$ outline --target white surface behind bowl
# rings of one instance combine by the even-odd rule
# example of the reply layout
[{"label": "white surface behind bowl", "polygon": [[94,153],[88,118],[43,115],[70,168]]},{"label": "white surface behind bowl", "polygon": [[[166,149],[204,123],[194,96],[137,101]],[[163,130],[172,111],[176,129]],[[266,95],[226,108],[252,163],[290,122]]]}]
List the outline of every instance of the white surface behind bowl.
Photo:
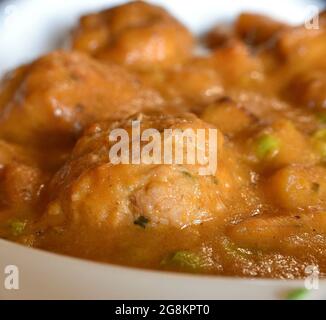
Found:
[{"label": "white surface behind bowl", "polygon": [[[233,278],[196,276],[140,270],[95,263],[61,256],[23,247],[0,239],[0,299],[97,299],[242,299],[281,299],[290,288],[303,288],[304,280],[289,281],[275,280],[245,280]],[[95,11],[122,2],[105,0],[22,0],[18,1],[5,1],[0,7],[0,74],[22,63],[28,62],[43,53],[62,45],[70,30],[81,14],[91,11]],[[302,22],[308,16],[307,4],[318,4],[318,1],[282,0],[234,0],[230,1],[214,0],[177,0],[169,1],[157,0],[152,2],[163,4],[197,34],[203,32],[218,22],[232,19],[240,12],[245,10],[266,13],[280,19],[295,23]],[[18,265],[20,272],[20,289],[8,291],[3,287],[5,265]],[[309,298],[326,298],[326,283],[320,280],[320,289],[310,293]]]}]

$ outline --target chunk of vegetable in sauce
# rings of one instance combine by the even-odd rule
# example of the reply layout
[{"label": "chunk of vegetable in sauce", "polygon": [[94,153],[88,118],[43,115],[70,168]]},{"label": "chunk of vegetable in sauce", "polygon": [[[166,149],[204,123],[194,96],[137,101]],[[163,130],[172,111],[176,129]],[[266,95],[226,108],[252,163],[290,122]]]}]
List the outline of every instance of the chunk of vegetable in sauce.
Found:
[{"label": "chunk of vegetable in sauce", "polygon": [[307,208],[310,206],[316,206],[322,204],[326,199],[326,169],[321,166],[314,166],[310,167],[294,165],[290,166],[287,166],[278,170],[268,179],[265,187],[267,194],[269,194],[271,199],[281,207],[290,209],[303,208]]},{"label": "chunk of vegetable in sauce", "polygon": [[169,267],[174,267],[189,271],[196,272],[200,271],[204,266],[204,263],[202,258],[197,254],[193,252],[189,251],[178,251],[174,253],[173,253],[169,256],[163,259],[161,263],[162,266]]},{"label": "chunk of vegetable in sauce", "polygon": [[277,169],[292,164],[315,164],[316,156],[308,138],[301,132],[293,122],[285,119],[279,119],[270,126],[265,127],[254,141],[254,149],[256,157],[261,161],[266,168],[271,169]]}]

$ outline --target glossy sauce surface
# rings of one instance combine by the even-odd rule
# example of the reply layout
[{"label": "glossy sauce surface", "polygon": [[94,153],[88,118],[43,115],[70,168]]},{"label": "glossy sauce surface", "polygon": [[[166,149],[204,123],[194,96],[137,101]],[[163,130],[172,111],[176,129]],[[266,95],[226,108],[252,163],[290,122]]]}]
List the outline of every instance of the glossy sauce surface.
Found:
[{"label": "glossy sauce surface", "polygon": [[[142,2],[134,2],[83,17],[72,34],[71,51],[53,52],[13,71],[1,81],[0,92],[0,237],[26,245],[60,253],[94,260],[137,267],[175,271],[254,277],[295,278],[304,276],[306,265],[316,265],[323,274],[326,269],[326,15],[321,13],[319,30],[309,30],[302,26],[290,26],[263,16],[247,13],[240,15],[231,27],[217,26],[202,39],[195,39],[187,29],[164,9]],[[113,129],[122,128],[130,133],[132,120],[141,120],[141,130],[156,128],[160,134],[160,141],[164,141],[163,129],[217,129],[218,154],[216,175],[200,176],[198,164],[111,164],[108,158],[109,134]],[[207,47],[208,53],[200,56],[193,53],[198,45]]]}]

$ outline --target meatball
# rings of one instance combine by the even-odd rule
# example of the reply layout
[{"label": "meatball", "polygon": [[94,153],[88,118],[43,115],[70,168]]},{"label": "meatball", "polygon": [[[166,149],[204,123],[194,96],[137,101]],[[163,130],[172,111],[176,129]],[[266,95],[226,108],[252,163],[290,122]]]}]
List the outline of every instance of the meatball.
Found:
[{"label": "meatball", "polygon": [[[55,52],[42,57],[24,68],[24,74],[18,73],[19,85],[15,76],[3,80],[14,84],[7,83],[3,85],[4,90],[0,92],[0,96],[4,95],[0,109],[0,136],[11,141],[33,145],[70,145],[78,136],[84,127],[95,121],[110,118],[116,118],[127,116],[149,106],[159,105],[162,101],[159,95],[154,91],[143,86],[139,80],[118,66],[112,65],[102,65],[94,60],[80,53]],[[10,98],[8,92],[12,88]]]},{"label": "meatball", "polygon": [[161,7],[152,5],[142,1],[135,1],[100,12],[100,13],[88,15],[81,18],[78,28],[75,30],[72,42],[73,49],[83,51],[103,60],[113,61],[139,69],[150,69],[154,67],[163,67],[181,62],[190,56],[193,46],[193,38],[189,31],[179,22]]},{"label": "meatball", "polygon": [[[113,123],[108,122],[93,125],[78,142],[69,161],[61,168],[52,181],[49,191],[51,198],[46,212],[45,219],[50,225],[64,223],[75,225],[82,225],[93,228],[106,228],[144,223],[150,227],[168,225],[177,228],[183,228],[187,226],[204,222],[221,216],[225,209],[223,199],[228,190],[224,192],[224,184],[219,182],[220,177],[225,177],[225,169],[221,163],[221,168],[210,174],[203,175],[199,172],[201,167],[198,161],[192,164],[170,163],[159,161],[154,163],[126,164],[122,163],[114,164],[108,156],[112,149],[113,143],[109,139],[109,135],[115,128],[123,128],[130,134],[133,120],[140,120],[142,134],[149,128],[155,128],[159,134],[159,141],[164,144],[167,138],[163,132],[166,129],[194,130],[205,129],[206,136],[205,145],[208,141],[209,129],[214,128],[190,114],[183,114],[175,117],[159,114],[139,114],[134,117]],[[217,144],[217,158],[221,159],[223,155],[223,137],[215,128],[214,132]],[[182,150],[186,157],[190,151],[186,148]],[[142,153],[147,145],[141,144]],[[196,145],[197,153],[200,146]]]}]

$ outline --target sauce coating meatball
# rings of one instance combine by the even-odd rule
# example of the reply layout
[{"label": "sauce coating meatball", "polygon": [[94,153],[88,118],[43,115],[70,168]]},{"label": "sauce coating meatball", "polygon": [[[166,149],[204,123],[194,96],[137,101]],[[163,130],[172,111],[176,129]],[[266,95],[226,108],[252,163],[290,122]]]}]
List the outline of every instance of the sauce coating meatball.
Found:
[{"label": "sauce coating meatball", "polygon": [[[218,170],[210,175],[201,175],[199,161],[192,164],[179,164],[174,162],[170,164],[161,163],[120,164],[113,164],[108,155],[113,143],[109,139],[110,131],[116,128],[123,128],[130,132],[133,120],[141,119],[141,133],[148,128],[156,128],[160,134],[159,143],[164,143],[166,138],[162,129],[178,129],[182,130],[191,129],[205,129],[208,143],[208,129],[212,127],[191,114],[186,114],[175,117],[164,115],[149,115],[139,114],[128,119],[112,123],[94,124],[78,142],[72,154],[70,161],[57,173],[52,182],[50,192],[53,199],[47,210],[47,217],[54,216],[55,220],[62,216],[73,224],[85,224],[91,227],[112,227],[120,225],[131,225],[138,219],[147,219],[149,226],[168,225],[181,228],[194,224],[199,224],[220,216],[224,211],[223,197],[228,193],[223,189],[223,185],[216,182],[226,173],[222,170]],[[216,138],[218,149],[218,158],[223,157],[223,136],[215,129]],[[185,157],[190,153],[189,149],[185,148],[184,153]],[[141,143],[141,150],[145,150],[145,145]],[[196,148],[202,147],[196,143]]]},{"label": "sauce coating meatball", "polygon": [[83,54],[71,52],[71,53],[58,51],[42,57],[26,67],[21,71],[6,79],[3,85],[7,89],[0,93],[4,95],[0,102],[5,101],[0,106],[0,136],[9,140],[20,143],[27,143],[35,145],[52,145],[71,144],[86,126],[95,121],[110,118],[116,118],[127,116],[150,106],[160,105],[162,101],[159,94],[154,91],[143,86],[139,80],[118,66],[114,65],[103,65]]},{"label": "sauce coating meatball", "polygon": [[[206,36],[207,53],[199,55],[193,50],[193,39],[188,30],[162,8],[138,1],[82,17],[73,37],[73,52],[53,52],[8,74],[0,85],[0,237],[42,249],[98,261],[152,269],[238,276],[286,278],[307,277],[305,266],[318,268],[321,276],[326,274],[326,71],[325,56],[326,46],[325,11],[319,16],[319,30],[287,25],[259,14],[243,13],[232,26],[216,28]],[[170,130],[178,131],[181,136],[172,136]],[[211,148],[216,148],[217,154],[210,157]],[[206,135],[198,142],[199,130]]]}]

